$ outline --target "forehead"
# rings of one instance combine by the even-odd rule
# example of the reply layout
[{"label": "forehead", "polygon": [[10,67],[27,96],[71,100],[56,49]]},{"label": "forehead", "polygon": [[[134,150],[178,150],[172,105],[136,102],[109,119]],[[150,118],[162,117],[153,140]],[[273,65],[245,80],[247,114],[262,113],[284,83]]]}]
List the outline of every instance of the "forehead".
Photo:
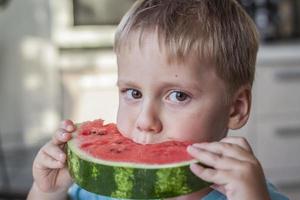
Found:
[{"label": "forehead", "polygon": [[199,83],[204,84],[204,82],[209,83],[218,80],[218,78],[215,73],[212,66],[204,60],[198,59],[195,55],[190,55],[183,59],[179,59],[171,56],[166,47],[163,45],[155,34],[146,34],[140,42],[132,36],[127,40],[130,41],[128,46],[117,54],[119,80],[128,80],[136,82],[147,81],[166,82],[166,81],[173,82],[178,82],[178,81]]},{"label": "forehead", "polygon": [[202,56],[198,54],[197,50],[190,49],[188,53],[183,53],[183,48],[174,42],[173,43],[170,41],[166,42],[166,39],[162,36],[156,31],[148,30],[149,31],[143,30],[144,31],[138,30],[140,31],[134,31],[129,34],[126,40],[121,43],[122,48],[117,48],[120,49],[116,52],[117,58],[126,57],[139,54],[139,56],[145,57],[149,57],[154,56],[160,60],[172,66],[177,65],[196,66],[201,67],[199,66],[205,65],[209,69],[213,69],[213,62],[210,62],[211,59],[209,59],[203,55]]},{"label": "forehead", "polygon": [[163,53],[167,60],[171,63],[176,62],[180,63],[192,59],[196,62],[204,62],[208,63],[212,66],[214,62],[212,50],[213,49],[211,40],[204,40],[202,37],[198,35],[198,39],[197,41],[192,38],[188,38],[183,36],[179,37],[179,36],[176,37],[170,34],[167,34],[161,30],[152,26],[147,28],[139,28],[132,30],[126,34],[119,40],[115,47],[117,55],[130,51],[134,48],[138,48],[142,51],[145,47],[149,47],[149,43],[155,47],[159,52]]}]

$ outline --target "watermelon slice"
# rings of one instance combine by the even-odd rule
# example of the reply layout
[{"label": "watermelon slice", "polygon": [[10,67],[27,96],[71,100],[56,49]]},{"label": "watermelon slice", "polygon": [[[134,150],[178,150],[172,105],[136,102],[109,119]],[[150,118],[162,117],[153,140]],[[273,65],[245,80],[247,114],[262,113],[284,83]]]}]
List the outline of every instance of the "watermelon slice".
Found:
[{"label": "watermelon slice", "polygon": [[155,144],[148,144],[146,145],[138,144],[127,138],[123,137],[117,129],[115,124],[103,124],[103,120],[94,120],[96,121],[86,122],[78,126],[77,130],[73,137],[68,143],[68,163],[70,174],[78,185],[91,192],[110,197],[126,199],[154,199],[178,196],[194,192],[211,185],[197,177],[189,170],[189,164],[197,162],[185,151],[189,143],[185,142],[171,141]]}]

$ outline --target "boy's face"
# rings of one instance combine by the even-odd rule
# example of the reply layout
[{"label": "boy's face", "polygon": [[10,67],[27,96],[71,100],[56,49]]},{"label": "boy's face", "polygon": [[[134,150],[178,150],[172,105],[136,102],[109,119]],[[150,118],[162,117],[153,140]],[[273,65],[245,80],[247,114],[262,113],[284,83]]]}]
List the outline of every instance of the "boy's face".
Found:
[{"label": "boy's face", "polygon": [[132,39],[131,48],[117,55],[118,67],[119,106],[117,120],[117,125],[122,134],[130,138],[139,143],[156,143],[171,140],[198,142],[212,141],[217,140],[225,136],[227,132],[227,125],[229,117],[229,106],[225,104],[226,91],[224,82],[217,76],[211,66],[197,62],[193,59],[187,59],[184,63],[174,62],[169,64],[164,48],[160,49],[158,45],[158,40],[155,34],[148,34],[144,40],[142,48],[139,47],[138,43]]}]

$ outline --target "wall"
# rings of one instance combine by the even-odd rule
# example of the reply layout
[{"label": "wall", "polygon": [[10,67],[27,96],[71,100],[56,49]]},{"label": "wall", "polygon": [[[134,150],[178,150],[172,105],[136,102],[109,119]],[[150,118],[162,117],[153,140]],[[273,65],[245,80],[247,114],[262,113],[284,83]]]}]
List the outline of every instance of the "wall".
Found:
[{"label": "wall", "polygon": [[55,103],[58,96],[58,84],[54,80],[57,75],[57,70],[55,70],[55,59],[56,53],[55,48],[50,44],[51,28],[51,20],[48,0],[33,0],[19,1],[10,1],[5,9],[0,9],[0,128],[5,147],[21,145],[31,143],[36,135],[49,131],[52,128],[46,127],[46,131],[42,130],[41,126],[48,119],[54,123],[58,122],[57,110],[59,105]]}]

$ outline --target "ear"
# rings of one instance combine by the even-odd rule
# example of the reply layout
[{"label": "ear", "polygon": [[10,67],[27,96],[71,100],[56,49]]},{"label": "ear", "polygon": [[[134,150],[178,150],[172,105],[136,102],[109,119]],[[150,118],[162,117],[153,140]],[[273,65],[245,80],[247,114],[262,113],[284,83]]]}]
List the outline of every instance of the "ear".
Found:
[{"label": "ear", "polygon": [[252,96],[251,91],[251,86],[249,85],[245,85],[241,87],[240,87],[233,95],[231,103],[229,120],[228,123],[228,128],[233,130],[238,129],[244,126],[248,120],[250,112],[251,106],[251,100]]}]

